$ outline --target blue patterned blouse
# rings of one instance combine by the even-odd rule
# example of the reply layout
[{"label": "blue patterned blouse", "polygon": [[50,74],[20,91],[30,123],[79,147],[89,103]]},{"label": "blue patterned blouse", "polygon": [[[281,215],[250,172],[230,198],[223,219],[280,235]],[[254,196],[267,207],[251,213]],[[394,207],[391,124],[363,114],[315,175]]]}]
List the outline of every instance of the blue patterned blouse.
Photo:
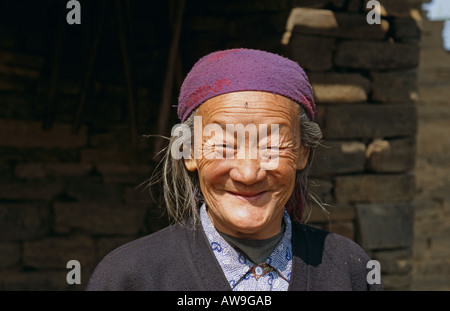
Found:
[{"label": "blue patterned blouse", "polygon": [[202,205],[200,212],[202,225],[214,253],[233,291],[286,291],[288,287],[291,274],[292,263],[291,226],[291,221],[286,211],[284,212],[285,231],[283,236],[271,254],[263,264],[257,265],[229,245],[217,231],[211,221],[207,213],[205,204]]}]

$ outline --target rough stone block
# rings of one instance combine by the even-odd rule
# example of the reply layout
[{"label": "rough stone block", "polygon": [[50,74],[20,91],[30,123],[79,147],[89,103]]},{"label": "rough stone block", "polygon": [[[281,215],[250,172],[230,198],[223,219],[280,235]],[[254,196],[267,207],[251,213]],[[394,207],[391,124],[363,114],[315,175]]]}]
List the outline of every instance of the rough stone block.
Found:
[{"label": "rough stone block", "polygon": [[33,203],[25,204],[2,203],[0,206],[0,241],[18,241],[39,238],[48,233],[49,227],[48,220],[49,222],[49,212],[48,208],[43,206],[40,204]]},{"label": "rough stone block", "polygon": [[414,209],[412,204],[357,204],[356,209],[358,224],[358,240],[363,248],[368,250],[381,249],[387,249],[407,247],[411,247],[413,242]]},{"label": "rough stone block", "polygon": [[324,131],[326,128],[326,122],[327,107],[323,105],[319,105],[318,104],[315,118],[315,122],[318,124],[322,131]]},{"label": "rough stone block", "polygon": [[148,182],[144,183],[143,182],[140,186],[132,187],[126,186],[123,188],[124,190],[123,198],[124,202],[129,203],[145,203],[150,205],[154,203],[153,202],[148,184]]},{"label": "rough stone block", "polygon": [[101,178],[91,177],[93,178],[85,178],[81,180],[72,180],[67,187],[65,194],[72,201],[76,201],[82,203],[98,202],[99,203],[115,203],[120,202],[122,197],[120,185],[110,184],[104,184]]},{"label": "rough stone block", "polygon": [[138,185],[143,182],[149,178],[152,172],[153,167],[149,165],[130,165],[109,163],[101,164],[100,163],[96,165],[97,169],[102,175],[105,182],[110,183],[125,183],[134,184]]},{"label": "rough stone block", "polygon": [[0,59],[2,60],[2,64],[13,67],[17,67],[30,68],[39,69],[43,65],[44,61],[43,57],[35,55],[5,51],[0,51]]},{"label": "rough stone block", "polygon": [[2,146],[0,149],[0,163],[7,163],[11,166],[16,165],[23,163],[50,162],[56,163],[61,162],[77,162],[79,158],[79,153],[77,149],[62,149],[54,148],[50,149],[34,148],[5,147],[4,147]]},{"label": "rough stone block", "polygon": [[[439,170],[439,167],[443,166],[448,168],[450,164],[450,160],[447,155],[450,151],[450,139],[441,135],[446,132],[448,128],[448,119],[443,118],[441,117],[446,115],[446,109],[436,109],[436,112],[442,111],[442,115],[435,118],[431,117],[436,113],[430,111],[427,107],[421,111],[419,125],[420,129],[417,136],[417,160],[421,165],[421,169],[430,168],[428,164],[430,164],[438,174]],[[429,113],[431,115],[425,115]],[[432,108],[436,107],[428,107]]]},{"label": "rough stone block", "polygon": [[434,102],[439,104],[443,103],[444,104],[447,102],[448,98],[447,92],[448,90],[448,85],[431,85],[433,86],[428,86],[424,88],[420,88],[419,97],[424,100],[422,101],[425,102],[430,103]]},{"label": "rough stone block", "polygon": [[311,210],[311,214],[305,214],[305,220],[308,219],[308,222],[315,223],[337,223],[350,221],[350,222],[355,220],[356,216],[355,210],[353,206],[347,205],[338,205],[340,206],[333,205],[325,206],[326,212],[319,207],[314,206]]},{"label": "rough stone block", "polygon": [[310,172],[310,175],[314,176],[331,174],[331,175],[344,173],[359,172],[363,172],[365,165],[365,153],[366,149],[365,144],[355,141],[324,141],[315,151],[314,158]]},{"label": "rough stone block", "polygon": [[410,272],[406,274],[388,274],[384,275],[382,274],[381,278],[381,282],[382,282],[385,290],[388,291],[409,291],[412,283],[413,281],[413,276]]},{"label": "rough stone block", "polygon": [[152,157],[151,152],[145,150],[141,150],[137,153],[130,150],[102,149],[84,149],[80,151],[81,155],[81,162],[89,162],[95,164],[104,165],[107,163],[118,163],[129,164],[144,163],[148,163]]},{"label": "rough stone block", "polygon": [[366,154],[367,160],[367,165],[370,170],[377,172],[406,172],[414,169],[416,152],[415,138],[409,138],[407,139],[383,140],[376,140],[369,144]]},{"label": "rough stone block", "polygon": [[8,243],[0,242],[0,269],[4,269],[18,264],[20,262],[21,258],[21,245],[18,243]]},{"label": "rough stone block", "polygon": [[374,254],[371,258],[380,262],[381,268],[381,272],[384,274],[402,274],[409,273],[412,269],[412,251],[410,248],[406,248],[406,249],[379,251],[374,252]]},{"label": "rough stone block", "polygon": [[16,165],[14,172],[17,177],[27,179],[41,179],[49,177],[78,177],[88,175],[91,171],[93,167],[91,163],[21,163]]},{"label": "rough stone block", "polygon": [[413,42],[420,41],[421,37],[421,30],[420,25],[421,21],[420,17],[406,17],[402,18],[400,17],[393,19],[392,26],[392,32],[394,39],[398,42]]},{"label": "rough stone block", "polygon": [[13,76],[26,78],[35,79],[39,78],[40,74],[40,70],[43,64],[43,57],[27,54],[18,53],[6,51],[0,51],[0,73]]},{"label": "rough stone block", "polygon": [[312,8],[322,8],[331,6],[334,8],[341,8],[345,5],[345,0],[295,0],[294,2],[294,6]]},{"label": "rough stone block", "polygon": [[367,101],[369,93],[371,89],[371,84],[370,80],[359,74],[345,73],[346,74],[334,73],[310,73],[308,76],[314,92],[315,101],[318,103],[348,103],[363,102]]},{"label": "rough stone block", "polygon": [[59,233],[68,233],[75,230],[80,230],[88,233],[97,234],[135,235],[142,230],[145,220],[147,206],[135,204],[133,205],[106,203],[64,203],[60,202],[55,204],[54,208],[55,212],[55,231]]},{"label": "rough stone block", "polygon": [[364,104],[354,104],[350,105],[336,105],[325,107],[323,132],[326,139],[371,138],[409,136],[415,136],[417,125],[416,107],[411,105],[386,105]]},{"label": "rough stone block", "polygon": [[366,175],[340,176],[335,178],[335,197],[337,203],[382,202],[411,202],[415,193],[415,180],[413,175],[406,174],[392,175],[377,174],[375,175]]},{"label": "rough stone block", "polygon": [[89,146],[95,149],[92,150],[104,150],[109,149],[120,150],[129,143],[130,138],[129,133],[129,125],[115,125],[108,128],[108,132],[98,133],[92,133],[89,137]]},{"label": "rough stone block", "polygon": [[[282,12],[281,10],[279,14],[254,12],[253,14],[237,15],[231,19],[226,17],[222,18],[224,23],[222,28],[219,32],[227,31],[228,35],[233,38],[264,38],[267,36],[278,35],[285,30],[286,22],[289,13],[288,11]],[[216,24],[221,23],[221,18],[215,15],[214,19]],[[256,28],[255,25],[259,25]],[[212,35],[216,37],[216,34]]]},{"label": "rough stone block", "polygon": [[355,227],[353,222],[351,221],[348,221],[344,222],[330,223],[328,226],[328,231],[344,236],[354,241],[355,239]]},{"label": "rough stone block", "polygon": [[335,62],[337,66],[359,69],[378,70],[408,69],[417,67],[419,62],[419,55],[420,49],[418,43],[394,43],[382,41],[378,42],[374,41],[343,41],[338,46],[335,58]]},{"label": "rough stone block", "polygon": [[14,79],[8,78],[4,78],[0,72],[0,77],[2,77],[2,79],[0,82],[0,89],[1,91],[12,92],[16,91],[19,92],[25,92],[26,90],[26,83],[25,85],[24,81],[18,81]]},{"label": "rough stone block", "polygon": [[49,201],[53,199],[57,196],[62,192],[64,187],[63,183],[54,181],[50,181],[43,183],[41,181],[33,180],[31,181],[0,181],[0,199],[21,201],[42,200]]},{"label": "rough stone block", "polygon": [[367,23],[366,14],[342,13],[325,10],[305,9],[298,10],[295,20],[293,22],[293,33],[298,33],[312,35],[325,36],[349,39],[376,40],[384,39],[389,29],[389,22],[382,19],[380,24],[371,25]]},{"label": "rough stone block", "polygon": [[[431,280],[438,281],[440,280],[440,278],[446,279],[447,286],[450,286],[450,281],[448,280],[448,276],[450,273],[450,261],[448,257],[444,258],[436,258],[433,256],[431,256],[425,260],[419,260],[415,257],[414,264],[414,272],[416,277],[420,280],[430,278]],[[435,286],[431,286],[427,287],[431,290],[435,290],[429,288],[439,288],[439,284]],[[448,248],[448,241],[444,248]],[[426,249],[422,249],[423,253],[427,251]]]},{"label": "rough stone block", "polygon": [[350,12],[357,13],[364,11],[362,10],[363,0],[347,0],[347,6],[346,8],[347,12]]},{"label": "rough stone block", "polygon": [[48,176],[58,176],[75,177],[79,177],[88,175],[92,171],[93,167],[91,164],[88,163],[68,162],[66,163],[47,163],[44,167],[46,171]]},{"label": "rough stone block", "polygon": [[406,71],[384,72],[372,72],[373,83],[372,86],[373,87],[372,100],[380,102],[414,102],[418,100],[417,74],[416,70],[410,70]]},{"label": "rough stone block", "polygon": [[[77,96],[81,93],[82,85],[73,81],[67,80],[68,81],[63,80],[59,80],[61,81],[58,81],[58,94],[71,95]],[[50,88],[51,83],[50,79],[41,78],[36,86],[36,92],[40,94],[47,94]]]},{"label": "rough stone block", "polygon": [[[332,190],[334,186],[332,182],[330,180],[313,178],[309,178],[308,181],[308,192],[319,200],[323,203],[327,204],[331,204],[332,203],[334,199],[332,194]],[[315,205],[314,204],[314,201],[310,200],[311,204]]]},{"label": "rough stone block", "polygon": [[349,221],[343,221],[345,222],[329,223],[331,222],[323,223],[309,222],[306,224],[312,227],[341,235],[346,237],[352,240],[355,240],[355,230],[353,222]]},{"label": "rough stone block", "polygon": [[23,148],[62,148],[60,149],[77,148],[86,145],[87,141],[87,131],[86,126],[82,128],[79,134],[73,134],[71,125],[65,124],[55,123],[51,131],[46,131],[42,129],[42,123],[31,121],[29,122],[13,120],[0,120],[0,145],[3,146]]},{"label": "rough stone block", "polygon": [[[413,276],[413,282],[409,290],[416,291],[450,291],[450,281],[448,275],[441,274],[436,276],[419,276],[416,272]],[[450,266],[450,261],[442,262],[441,265]]]},{"label": "rough stone block", "polygon": [[18,178],[23,179],[44,179],[46,178],[46,174],[43,163],[20,163],[16,165],[14,169],[14,173]]},{"label": "rough stone block", "polygon": [[[381,16],[406,17],[411,16],[411,11],[416,10],[414,9],[419,9],[423,2],[427,2],[423,0],[384,0],[380,1],[381,6]],[[364,10],[367,12],[374,7],[367,8],[367,2],[370,0],[365,0],[364,6]]]},{"label": "rough stone block", "polygon": [[420,61],[421,67],[420,66],[421,74],[418,79],[423,79],[422,75],[428,70],[428,76],[430,76],[430,73],[436,77],[441,78],[437,81],[429,80],[427,85],[432,85],[436,82],[440,82],[443,78],[444,84],[449,81],[444,79],[447,78],[448,80],[448,74],[450,67],[448,60],[448,52],[443,49],[443,44],[441,35],[442,31],[438,31],[439,35],[431,40],[424,41],[426,40],[424,38],[421,42],[421,57]]},{"label": "rough stone block", "polygon": [[298,63],[303,69],[313,71],[326,71],[333,67],[332,56],[334,44],[334,39],[330,38],[324,38],[294,34],[291,38],[289,44],[289,50],[290,58]]},{"label": "rough stone block", "polygon": [[330,10],[320,9],[301,7],[296,7],[292,9],[290,14],[286,23],[286,27],[287,31],[294,32],[294,29],[300,27],[308,29],[332,29],[337,27],[336,21],[334,17],[334,12]]},{"label": "rough stone block", "polygon": [[[64,270],[54,271],[50,270],[44,271],[15,271],[17,270],[9,271],[0,271],[0,290],[5,291],[60,291],[69,289],[69,285],[67,284],[66,277],[68,270]],[[81,282],[87,282],[87,276],[83,274],[83,268]],[[78,285],[81,289],[85,287],[82,285]]]},{"label": "rough stone block", "polygon": [[[35,104],[45,101],[44,96],[30,91],[33,87],[34,81],[24,81],[24,79],[20,79],[20,81],[15,81],[15,84],[20,84],[24,91],[14,91],[0,92],[0,123],[7,119],[19,119],[26,120],[31,118],[39,118],[42,114],[42,105]],[[2,76],[0,73],[0,79],[3,80]]]},{"label": "rough stone block", "polygon": [[227,21],[225,18],[216,16],[203,16],[187,16],[184,22],[186,31],[201,32],[223,32],[227,27]]},{"label": "rough stone block", "polygon": [[[203,7],[208,10],[216,12],[218,11],[230,13],[243,12],[247,13],[248,12],[253,13],[261,11],[269,12],[272,11],[277,11],[288,10],[291,8],[292,2],[289,0],[271,1],[273,0],[265,0],[254,2],[231,1],[224,6],[222,3],[207,1],[203,1]],[[343,1],[341,0],[330,0],[333,1]]]},{"label": "rough stone block", "polygon": [[91,267],[98,263],[95,254],[95,246],[93,240],[87,236],[74,236],[72,237],[57,237],[47,238],[40,240],[25,242],[24,247],[23,262],[25,266],[40,269],[66,269],[67,262],[74,259],[79,261],[82,268]]}]

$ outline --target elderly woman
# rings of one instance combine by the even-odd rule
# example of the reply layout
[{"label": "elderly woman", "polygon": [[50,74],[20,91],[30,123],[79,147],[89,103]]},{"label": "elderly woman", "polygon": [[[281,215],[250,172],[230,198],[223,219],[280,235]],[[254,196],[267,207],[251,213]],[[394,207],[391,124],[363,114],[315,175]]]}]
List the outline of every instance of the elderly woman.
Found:
[{"label": "elderly woman", "polygon": [[199,60],[186,77],[179,96],[178,115],[182,124],[172,137],[164,159],[162,176],[167,213],[175,220],[173,225],[120,247],[106,256],[97,267],[88,284],[87,290],[262,290],[266,291],[305,290],[381,290],[383,285],[369,284],[367,280],[369,257],[356,243],[342,236],[313,228],[300,222],[307,202],[307,173],[314,149],[322,139],[321,131],[314,119],[316,109],[310,84],[303,70],[297,63],[278,55],[263,51],[247,49],[234,49],[212,53]]}]

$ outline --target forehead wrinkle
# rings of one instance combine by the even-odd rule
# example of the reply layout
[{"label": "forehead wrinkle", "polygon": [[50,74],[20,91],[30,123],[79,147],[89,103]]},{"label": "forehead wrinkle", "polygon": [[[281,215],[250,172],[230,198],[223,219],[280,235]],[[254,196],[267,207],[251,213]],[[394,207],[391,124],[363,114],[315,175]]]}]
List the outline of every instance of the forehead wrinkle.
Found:
[{"label": "forehead wrinkle", "polygon": [[225,94],[209,99],[198,108],[196,115],[201,116],[203,126],[214,123],[219,124],[224,130],[226,124],[241,124],[245,126],[251,123],[256,125],[263,124],[267,124],[269,134],[271,129],[271,124],[278,124],[280,130],[279,135],[285,135],[299,137],[300,126],[299,125],[300,108],[297,103],[286,97],[266,92],[245,91]]},{"label": "forehead wrinkle", "polygon": [[[242,123],[251,123],[280,124],[280,126],[285,125],[291,126],[297,118],[299,111],[297,106],[296,113],[293,113],[288,109],[266,107],[257,107],[249,105],[248,109],[241,106],[232,106],[228,105],[224,107],[216,107],[212,108],[204,107],[207,109],[199,109],[197,115],[202,116],[204,124],[213,123],[224,124],[231,123],[235,124]],[[252,120],[257,118],[261,118],[256,122],[252,122]],[[229,122],[233,120],[238,122]]]},{"label": "forehead wrinkle", "polygon": [[224,94],[214,97],[204,102],[199,108],[203,109],[208,106],[211,106],[211,103],[215,108],[218,105],[224,104],[230,106],[230,108],[234,106],[240,108],[244,107],[253,108],[252,105],[260,103],[267,103],[271,107],[280,106],[280,109],[285,109],[287,105],[299,106],[296,102],[286,97],[272,93],[267,92],[255,91],[242,91],[240,92],[236,92]]}]

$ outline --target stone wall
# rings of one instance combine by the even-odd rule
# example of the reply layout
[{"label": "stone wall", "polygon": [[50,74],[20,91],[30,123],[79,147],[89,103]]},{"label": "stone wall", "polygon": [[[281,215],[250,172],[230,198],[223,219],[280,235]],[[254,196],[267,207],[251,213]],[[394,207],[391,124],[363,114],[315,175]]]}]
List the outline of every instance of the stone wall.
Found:
[{"label": "stone wall", "polygon": [[[82,1],[83,16],[82,25],[68,26],[59,20],[67,13],[63,2],[48,1],[44,4],[12,2],[8,5],[9,16],[0,23],[0,290],[83,290],[95,265],[104,255],[119,245],[167,226],[166,218],[143,184],[156,167],[152,140],[141,136],[155,133],[174,22],[175,1],[158,4],[131,4],[132,21],[127,40],[136,111],[137,146],[132,144],[126,84],[118,34],[117,15],[113,6],[106,7],[104,25],[93,67],[89,67],[100,9],[96,3]],[[317,151],[311,172],[311,190],[327,205],[329,215],[313,204],[308,223],[345,235],[358,242],[375,259],[380,260],[383,280],[387,289],[407,289],[411,284],[414,177],[417,91],[416,84],[420,35],[417,11],[419,1],[384,1],[382,25],[367,25],[364,1],[325,0],[281,1],[229,1],[215,4],[205,0],[188,1],[185,9],[173,98],[184,75],[198,58],[217,49],[244,47],[264,49],[291,57],[306,69],[313,86],[318,105],[318,121],[325,133],[325,142]],[[82,264],[82,285],[68,285],[66,263],[74,258]],[[74,124],[88,68],[93,71],[79,130]],[[176,124],[176,113],[172,110],[170,124]],[[51,126],[45,123],[51,111]],[[32,16],[47,16],[36,21]],[[49,111],[50,98],[55,104]],[[55,80],[55,68],[60,68]]]},{"label": "stone wall", "polygon": [[309,1],[297,1],[298,7],[293,9],[284,38],[288,55],[306,69],[311,81],[318,105],[318,121],[325,134],[325,142],[317,151],[311,172],[312,182],[311,191],[316,193],[321,200],[330,206],[328,215],[315,206],[309,220],[312,224],[347,236],[357,241],[372,257],[380,262],[383,282],[387,290],[402,290],[410,288],[412,280],[412,259],[415,181],[414,167],[415,162],[417,119],[416,103],[418,98],[417,85],[417,68],[419,63],[421,30],[420,25],[419,1],[381,1],[383,17],[380,24],[369,25],[366,21],[367,10],[364,1]]},{"label": "stone wall", "polygon": [[[100,12],[99,3],[82,1],[82,25],[65,25],[67,11],[65,1],[25,2],[3,1],[0,10],[9,14],[0,20],[0,290],[82,290],[95,266],[104,255],[121,244],[164,227],[167,223],[144,187],[137,187],[149,178],[155,164],[147,140],[141,139],[137,148],[133,148],[131,143],[125,79],[118,35],[117,16],[113,5],[105,8],[103,28],[99,37],[99,46],[93,65],[89,66],[97,31]],[[167,4],[153,4],[142,11],[133,6],[133,42],[129,41],[137,115],[138,135],[150,134],[157,117],[157,104],[160,100],[162,82],[158,77],[164,74],[170,31]],[[73,258],[81,262],[81,285],[68,285],[66,281],[66,263]],[[75,128],[75,116],[80,103],[88,69],[92,69],[92,77],[87,89],[80,129]],[[49,109],[50,100],[54,106]]]},{"label": "stone wall", "polygon": [[449,260],[450,230],[450,198],[448,189],[450,188],[450,138],[447,134],[450,130],[450,101],[448,97],[450,86],[450,53],[443,50],[442,34],[443,21],[430,22],[424,17],[423,26],[423,34],[421,42],[421,57],[418,80],[420,99],[418,107],[418,124],[416,173],[417,179],[417,190],[414,202],[415,206],[414,248],[413,290],[450,290],[450,264]]}]

